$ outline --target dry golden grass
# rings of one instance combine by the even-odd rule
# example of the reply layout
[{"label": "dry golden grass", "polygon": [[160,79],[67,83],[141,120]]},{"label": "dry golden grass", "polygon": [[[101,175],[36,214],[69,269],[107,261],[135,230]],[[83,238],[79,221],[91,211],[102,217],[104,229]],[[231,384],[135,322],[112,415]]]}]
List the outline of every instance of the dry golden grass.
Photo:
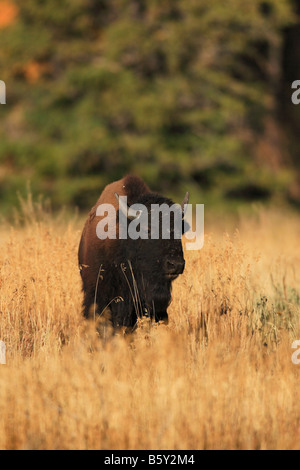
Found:
[{"label": "dry golden grass", "polygon": [[299,250],[300,220],[294,216],[260,212],[256,218],[240,220],[238,232],[223,235],[221,222],[214,227],[207,227],[205,245],[201,252],[186,252],[186,271],[174,284],[169,326],[153,325],[143,321],[133,335],[124,337],[120,334],[105,340],[98,337],[93,322],[85,322],[81,316],[81,286],[77,263],[77,248],[82,224],[77,221],[65,222],[36,216],[30,201],[27,207],[26,222],[24,226],[3,230],[0,247],[0,337],[7,345],[7,365],[0,366],[0,449],[295,449],[300,447],[300,367],[291,363],[292,341],[300,338],[300,254]]}]

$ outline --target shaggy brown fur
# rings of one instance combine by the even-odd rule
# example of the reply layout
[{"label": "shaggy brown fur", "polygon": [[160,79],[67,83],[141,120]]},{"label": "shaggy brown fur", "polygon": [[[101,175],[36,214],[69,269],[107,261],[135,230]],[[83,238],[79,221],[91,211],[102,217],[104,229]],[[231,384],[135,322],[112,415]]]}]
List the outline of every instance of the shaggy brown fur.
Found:
[{"label": "shaggy brown fur", "polygon": [[184,270],[184,261],[181,240],[172,239],[168,240],[122,240],[118,239],[118,221],[117,225],[117,238],[101,240],[97,237],[96,229],[101,217],[96,215],[97,207],[101,204],[111,204],[115,207],[118,218],[118,203],[115,193],[121,196],[127,196],[128,207],[137,202],[148,207],[153,203],[160,204],[167,203],[170,207],[173,203],[171,200],[152,193],[148,187],[140,178],[129,175],[118,181],[112,183],[105,187],[96,204],[90,212],[84,227],[79,248],[79,261],[84,293],[84,316],[89,317],[91,308],[96,302],[97,308],[93,311],[101,315],[108,306],[114,327],[123,326],[134,326],[138,317],[146,314],[158,320],[167,320],[167,307],[171,298],[171,281]]}]

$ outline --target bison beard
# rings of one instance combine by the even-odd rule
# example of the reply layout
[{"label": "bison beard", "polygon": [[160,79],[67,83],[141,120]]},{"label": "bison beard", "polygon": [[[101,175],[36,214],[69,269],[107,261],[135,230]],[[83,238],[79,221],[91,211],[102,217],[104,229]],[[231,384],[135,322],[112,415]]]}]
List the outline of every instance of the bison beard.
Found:
[{"label": "bison beard", "polygon": [[170,239],[129,239],[118,239],[118,222],[117,226],[117,238],[101,240],[97,237],[96,228],[101,217],[96,216],[97,207],[101,204],[112,204],[118,212],[118,204],[115,193],[120,196],[127,196],[128,206],[137,203],[142,204],[147,207],[149,215],[151,204],[166,204],[170,206],[174,204],[171,200],[162,196],[152,193],[142,180],[134,176],[128,176],[120,180],[112,183],[105,188],[97,202],[91,211],[84,227],[79,247],[79,263],[84,295],[83,314],[87,318],[95,314],[102,315],[104,311],[109,313],[113,327],[135,327],[138,317],[148,316],[156,321],[168,321],[167,309],[171,299],[171,283],[184,269],[184,260],[181,239],[174,239],[174,231],[171,230]]}]

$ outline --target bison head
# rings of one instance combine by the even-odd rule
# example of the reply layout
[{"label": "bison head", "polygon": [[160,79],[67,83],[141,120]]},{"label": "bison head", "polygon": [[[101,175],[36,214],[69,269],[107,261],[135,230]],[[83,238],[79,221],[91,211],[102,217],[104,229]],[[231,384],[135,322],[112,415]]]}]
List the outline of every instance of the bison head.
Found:
[{"label": "bison head", "polygon": [[185,207],[188,203],[188,192],[181,205],[173,203],[170,199],[151,193],[142,196],[130,207],[116,193],[116,197],[119,202],[119,212],[118,216],[121,247],[122,264],[127,281],[132,290],[136,289],[143,305],[143,310],[148,309],[156,319],[163,319],[166,315],[166,310],[171,298],[171,282],[184,271],[185,263],[182,246],[181,236],[188,228],[184,218]]}]

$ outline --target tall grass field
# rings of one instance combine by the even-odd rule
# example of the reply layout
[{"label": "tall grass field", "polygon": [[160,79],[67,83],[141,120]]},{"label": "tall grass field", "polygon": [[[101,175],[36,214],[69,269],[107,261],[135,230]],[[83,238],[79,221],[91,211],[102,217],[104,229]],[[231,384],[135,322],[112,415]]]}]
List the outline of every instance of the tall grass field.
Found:
[{"label": "tall grass field", "polygon": [[173,284],[173,293],[168,325],[152,324],[146,319],[140,321],[134,334],[112,333],[109,323],[104,318],[84,320],[81,313],[82,296],[81,281],[77,264],[77,250],[84,219],[52,216],[39,205],[35,206],[30,199],[23,203],[23,211],[14,224],[3,223],[0,232],[0,339],[6,343],[6,365],[0,365],[0,449],[149,449],[153,450],[240,449],[300,449],[300,366],[292,361],[292,343],[300,338],[300,216],[260,209],[253,216],[241,217],[228,230],[221,220],[206,223],[204,247],[199,251],[185,251],[186,270]]}]

